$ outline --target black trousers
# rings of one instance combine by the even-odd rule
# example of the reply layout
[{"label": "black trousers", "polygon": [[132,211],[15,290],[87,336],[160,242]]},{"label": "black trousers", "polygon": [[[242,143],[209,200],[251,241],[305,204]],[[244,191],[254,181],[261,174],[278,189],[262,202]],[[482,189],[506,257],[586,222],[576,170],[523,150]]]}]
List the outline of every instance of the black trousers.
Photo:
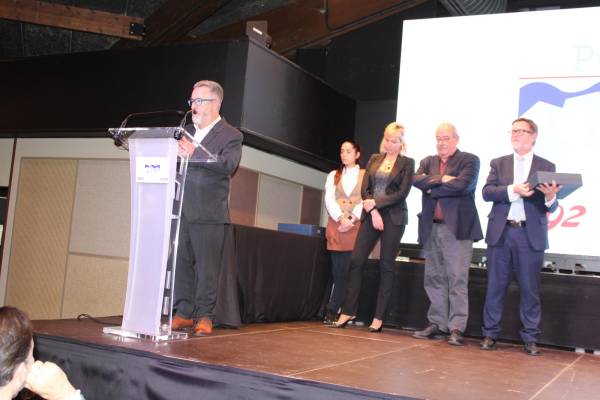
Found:
[{"label": "black trousers", "polygon": [[204,224],[188,223],[182,218],[180,228],[175,278],[175,297],[174,307],[179,315],[185,318],[197,320],[203,317],[214,319],[219,277],[222,261],[225,225],[221,224]]},{"label": "black trousers", "polygon": [[330,251],[332,264],[333,286],[330,299],[327,305],[327,310],[333,313],[337,313],[340,307],[343,305],[346,293],[349,270],[350,259],[352,252],[350,251]]},{"label": "black trousers", "polygon": [[381,239],[380,270],[380,281],[375,314],[374,318],[383,320],[391,294],[393,283],[393,270],[398,247],[405,229],[405,225],[393,225],[389,213],[382,209],[380,213],[384,223],[384,231],[378,231],[373,227],[371,215],[367,214],[366,218],[361,224],[350,262],[350,267],[348,285],[342,313],[353,316],[357,313],[362,277],[363,268],[370,254],[378,239]]}]

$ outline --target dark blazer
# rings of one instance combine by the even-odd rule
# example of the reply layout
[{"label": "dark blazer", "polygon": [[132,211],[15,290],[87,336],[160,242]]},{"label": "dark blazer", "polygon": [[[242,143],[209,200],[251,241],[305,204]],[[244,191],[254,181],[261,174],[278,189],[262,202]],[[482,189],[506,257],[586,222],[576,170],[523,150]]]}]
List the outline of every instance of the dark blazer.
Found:
[{"label": "dark blazer", "polygon": [[[508,199],[507,186],[513,184],[514,174],[513,176],[514,154],[492,159],[490,172],[482,192],[484,200],[493,202],[492,209],[488,216],[488,223],[486,235],[486,243],[492,246],[497,244],[506,226],[506,221],[511,204]],[[547,212],[553,212],[558,206],[558,201],[554,202],[550,208],[546,207],[544,194],[536,190],[531,197],[523,198],[526,218],[526,231],[530,244],[535,250],[542,251],[548,248],[548,226]],[[547,160],[534,155],[532,161],[529,176],[538,171],[555,171],[555,165]]]},{"label": "dark blazer", "polygon": [[[374,199],[378,210],[385,210],[389,211],[393,225],[404,225],[408,223],[408,215],[406,202],[406,198],[411,188],[412,178],[414,171],[414,159],[403,156],[398,156],[390,173],[388,183],[385,190],[385,195],[381,196],[374,196],[375,180],[375,174],[385,158],[385,153],[381,153],[372,155],[365,170],[365,174],[362,182],[361,193],[363,200],[370,199]],[[362,221],[366,217],[366,213],[363,209]]]},{"label": "dark blazer", "polygon": [[475,203],[475,192],[480,164],[479,158],[473,154],[458,150],[450,157],[446,166],[445,174],[457,177],[448,183],[442,183],[442,176],[440,172],[440,158],[436,155],[427,157],[422,160],[413,180],[413,185],[422,191],[422,211],[418,214],[419,220],[419,242],[423,247],[430,236],[433,222],[436,201],[439,201],[444,217],[444,221],[457,240],[470,240],[477,241],[483,238],[483,235]]},{"label": "dark blazer", "polygon": [[[198,149],[192,154],[188,167],[184,192],[183,208],[182,212],[183,216],[188,222],[195,223],[220,224],[229,222],[228,197],[229,197],[230,179],[238,166],[241,158],[242,144],[242,133],[230,125],[222,118],[210,131],[200,143],[219,158],[216,163],[196,162],[201,154]],[[185,127],[189,132],[194,133],[194,128],[192,124]]]}]

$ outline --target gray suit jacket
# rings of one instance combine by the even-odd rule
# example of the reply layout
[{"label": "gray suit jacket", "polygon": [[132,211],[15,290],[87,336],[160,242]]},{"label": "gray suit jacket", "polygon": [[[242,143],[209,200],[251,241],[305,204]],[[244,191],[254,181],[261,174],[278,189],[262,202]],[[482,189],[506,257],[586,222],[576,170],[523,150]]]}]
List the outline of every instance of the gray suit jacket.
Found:
[{"label": "gray suit jacket", "polygon": [[[193,162],[199,158],[200,153],[197,149],[192,155],[188,167],[184,193],[182,216],[190,223],[221,224],[230,222],[229,216],[228,201],[231,177],[237,168],[241,158],[243,134],[222,118],[210,131],[202,141],[201,144],[218,157],[217,163]],[[193,125],[189,125],[185,128],[191,132],[195,131]]]}]

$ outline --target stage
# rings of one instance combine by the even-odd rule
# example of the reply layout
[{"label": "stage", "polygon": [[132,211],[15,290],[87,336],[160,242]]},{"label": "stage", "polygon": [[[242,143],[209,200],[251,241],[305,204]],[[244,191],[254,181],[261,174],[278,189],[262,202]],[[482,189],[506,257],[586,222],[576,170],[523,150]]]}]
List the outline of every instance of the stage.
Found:
[{"label": "stage", "polygon": [[[81,389],[88,400],[99,399],[382,399],[390,398],[421,399],[584,399],[597,398],[600,388],[600,356],[544,347],[540,357],[526,356],[518,344],[499,343],[498,350],[490,352],[479,351],[479,338],[467,338],[465,347],[452,347],[445,342],[413,339],[411,331],[387,328],[381,333],[369,333],[364,326],[334,329],[323,326],[320,322],[263,323],[245,324],[239,329],[216,329],[212,336],[158,343],[120,338],[102,334],[102,325],[86,319],[70,320],[34,321],[36,354],[41,360],[53,360],[63,367],[76,387]],[[106,322],[118,324],[119,318],[102,318]]]}]

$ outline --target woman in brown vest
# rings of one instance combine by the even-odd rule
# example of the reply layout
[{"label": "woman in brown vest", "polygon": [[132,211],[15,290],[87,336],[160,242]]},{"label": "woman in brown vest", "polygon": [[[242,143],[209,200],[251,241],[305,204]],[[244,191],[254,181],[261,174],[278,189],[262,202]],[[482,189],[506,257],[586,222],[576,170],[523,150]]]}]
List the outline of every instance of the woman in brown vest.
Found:
[{"label": "woman in brown vest", "polygon": [[364,172],[357,163],[360,157],[360,147],[350,139],[342,143],[340,151],[341,165],[335,170],[330,172],[327,178],[325,186],[325,205],[329,215],[326,231],[327,243],[327,248],[330,252],[332,264],[333,288],[329,302],[326,307],[324,323],[330,325],[337,319],[338,312],[344,301],[351,254],[354,246],[360,223],[360,217],[362,212],[361,185]]}]

